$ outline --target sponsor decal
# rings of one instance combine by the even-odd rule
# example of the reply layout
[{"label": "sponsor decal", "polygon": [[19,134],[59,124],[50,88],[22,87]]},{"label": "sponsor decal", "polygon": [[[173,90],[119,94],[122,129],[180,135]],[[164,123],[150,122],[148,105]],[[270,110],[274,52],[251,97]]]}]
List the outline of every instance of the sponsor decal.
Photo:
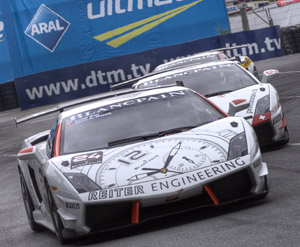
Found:
[{"label": "sponsor decal", "polygon": [[101,199],[116,198],[134,196],[146,193],[145,192],[144,189],[142,185],[139,185],[135,186],[130,186],[121,188],[107,189],[98,191],[90,192],[88,198],[89,201],[92,201]]},{"label": "sponsor decal", "polygon": [[253,107],[255,100],[256,94],[258,90],[259,89],[253,89],[251,95],[249,102],[250,105],[249,106],[247,109],[247,113],[253,114]]},{"label": "sponsor decal", "polygon": [[274,125],[281,121],[282,117],[282,115],[280,114],[278,115],[272,120],[273,124]]},{"label": "sponsor decal", "polygon": [[258,160],[253,164],[254,168],[256,168],[260,166],[261,164],[261,160],[260,159]]},{"label": "sponsor decal", "polygon": [[52,52],[54,51],[60,41],[67,30],[70,24],[69,22],[49,8],[43,4],[42,4],[37,11],[32,20],[25,30],[25,34],[42,46]]},{"label": "sponsor decal", "polygon": [[66,208],[69,209],[80,209],[80,205],[77,203],[66,203]]},{"label": "sponsor decal", "polygon": [[0,21],[0,44],[4,39],[4,22],[2,21]]},{"label": "sponsor decal", "polygon": [[[191,3],[165,12],[157,15],[152,16],[147,18],[118,28],[104,33],[93,37],[100,42],[107,41],[106,44],[112,47],[116,48],[140,35],[154,28],[160,24],[177,15],[187,10],[203,0],[198,0]],[[92,3],[87,4],[88,14],[88,18],[93,19],[100,18],[105,16],[105,1],[100,1],[100,13],[96,15],[93,14],[93,7]],[[115,10],[116,14],[123,13],[127,10],[125,9],[120,9],[120,0],[115,0]],[[158,0],[154,0],[154,5],[158,6],[174,2],[171,0],[160,1]],[[107,15],[113,15],[112,1],[110,0],[107,5]],[[138,0],[138,9],[143,8],[143,0]],[[132,1],[128,1],[128,11],[132,11]],[[153,6],[153,0],[148,0],[148,6]]]},{"label": "sponsor decal", "polygon": [[162,70],[170,68],[174,66],[175,65],[183,65],[191,63],[205,62],[214,61],[218,61],[219,59],[217,55],[215,54],[211,54],[207,55],[192,57],[188,57],[182,60],[178,61],[175,60],[175,61],[170,64],[162,65],[159,66],[159,70]]},{"label": "sponsor decal", "polygon": [[148,96],[140,98],[132,99],[104,106],[99,108],[94,109],[74,115],[70,117],[66,123],[67,128],[68,127],[72,126],[72,125],[99,118],[108,116],[112,114],[112,111],[126,108],[132,106],[140,104],[143,104],[155,101],[158,101],[170,98],[185,96],[186,95],[184,91],[176,91],[172,92],[169,92],[161,94]]},{"label": "sponsor decal", "polygon": [[229,140],[237,135],[238,133],[233,131],[229,129],[226,129],[218,132],[219,136],[220,136]]},{"label": "sponsor decal", "polygon": [[216,70],[222,69],[223,68],[235,66],[235,64],[220,64],[222,65],[217,65],[209,66],[201,68],[192,69],[190,70],[186,70],[182,72],[174,73],[166,75],[166,76],[151,80],[143,82],[144,81],[138,82],[137,87],[140,88],[146,88],[156,86],[160,84],[160,82],[162,82],[181,78],[181,77],[199,73],[207,71]]},{"label": "sponsor decal", "polygon": [[104,189],[97,191],[89,192],[88,197],[88,201],[93,201],[109,199],[128,198],[145,194],[150,194],[166,192],[171,191],[178,191],[182,192],[185,187],[192,186],[205,183],[208,180],[222,176],[227,173],[231,173],[232,172],[240,169],[246,166],[246,162],[243,157],[228,161],[212,166],[190,172],[185,173],[181,175],[173,176],[168,179],[161,179],[156,181],[143,183],[143,184],[120,187],[114,188]]},{"label": "sponsor decal", "polygon": [[88,165],[92,165],[102,163],[103,153],[104,152],[93,152],[91,153],[90,153],[82,155],[72,157],[71,162],[71,169],[73,169],[84,166]]}]

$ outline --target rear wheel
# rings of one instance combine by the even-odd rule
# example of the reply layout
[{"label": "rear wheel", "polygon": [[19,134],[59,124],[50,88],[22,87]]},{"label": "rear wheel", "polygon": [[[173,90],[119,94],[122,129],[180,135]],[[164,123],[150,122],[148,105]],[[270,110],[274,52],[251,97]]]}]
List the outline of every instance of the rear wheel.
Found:
[{"label": "rear wheel", "polygon": [[23,199],[24,204],[28,221],[30,226],[33,231],[38,232],[43,231],[45,228],[34,221],[33,215],[33,211],[35,210],[31,196],[26,184],[23,174],[19,171],[20,180],[22,193]]},{"label": "rear wheel", "polygon": [[47,193],[49,205],[50,212],[53,223],[55,230],[56,235],[59,241],[63,244],[69,243],[68,242],[69,239],[64,238],[63,233],[63,228],[64,230],[63,224],[61,220],[60,216],[57,211],[58,210],[49,187],[48,185],[47,188]]}]

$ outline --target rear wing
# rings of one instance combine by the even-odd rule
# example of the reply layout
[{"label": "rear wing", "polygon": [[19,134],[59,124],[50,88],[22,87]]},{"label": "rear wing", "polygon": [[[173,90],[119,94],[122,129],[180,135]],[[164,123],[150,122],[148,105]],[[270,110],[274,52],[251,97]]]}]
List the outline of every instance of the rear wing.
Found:
[{"label": "rear wing", "polygon": [[242,45],[238,46],[227,47],[211,50],[212,51],[223,51],[236,49],[245,48],[249,46],[247,45]]},{"label": "rear wing", "polygon": [[[150,77],[154,75],[160,74],[166,72],[174,70],[174,68],[170,68],[172,69],[167,69],[162,71],[152,72],[140,77],[125,81],[125,82],[118,83],[110,86],[111,91],[121,87],[126,86],[131,84],[132,85],[140,80]],[[232,50],[234,49],[245,48],[249,46],[245,45],[241,45],[239,46],[227,47],[211,50],[210,50],[211,52],[220,51]],[[178,69],[186,67],[187,66],[182,66],[180,67],[175,68]],[[237,59],[235,58],[234,58],[232,59]]]},{"label": "rear wing", "polygon": [[56,112],[63,112],[65,109],[73,107],[82,104],[102,99],[110,98],[116,96],[126,94],[132,92],[137,91],[130,88],[128,88],[128,89],[111,92],[90,96],[83,98],[71,101],[64,104],[58,105],[55,107],[51,108],[47,110],[36,113],[23,117],[19,118],[15,118],[15,120],[16,126],[21,123],[37,118],[43,116]]},{"label": "rear wing", "polygon": [[[150,77],[154,75],[160,74],[166,72],[174,70],[173,67],[172,69],[168,69],[163,71],[156,71],[147,74],[143,76],[139,77],[129,80],[119,83],[112,85],[110,85],[110,90],[112,91],[118,88],[131,84],[133,84],[139,81],[140,80]],[[180,82],[175,82],[177,83],[172,85],[180,85]],[[179,69],[185,67],[187,66],[182,66],[175,69]]]}]

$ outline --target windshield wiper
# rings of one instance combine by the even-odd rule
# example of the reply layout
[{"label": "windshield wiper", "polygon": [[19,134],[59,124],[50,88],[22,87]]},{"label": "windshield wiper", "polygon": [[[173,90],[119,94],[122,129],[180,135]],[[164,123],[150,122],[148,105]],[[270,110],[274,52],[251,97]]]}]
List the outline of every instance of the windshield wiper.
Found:
[{"label": "windshield wiper", "polygon": [[159,136],[162,136],[170,134],[174,134],[188,130],[201,126],[203,124],[198,124],[200,125],[187,126],[179,127],[163,131],[159,132]]},{"label": "windshield wiper", "polygon": [[151,134],[136,136],[122,139],[114,141],[108,142],[108,146],[113,146],[126,143],[132,142],[140,140],[145,140],[157,137],[161,136],[160,135],[159,133],[151,133]]},{"label": "windshield wiper", "polygon": [[205,95],[205,97],[210,97],[214,96],[221,95],[232,92],[234,90],[228,90],[224,91],[221,91],[208,94]]},{"label": "windshield wiper", "polygon": [[108,145],[109,147],[121,144],[132,142],[140,140],[144,140],[143,141],[157,137],[161,137],[170,134],[174,134],[187,130],[198,127],[203,124],[198,124],[200,125],[189,126],[179,127],[163,131],[155,133],[153,133],[145,135],[136,136],[122,139],[114,141],[108,142]]}]

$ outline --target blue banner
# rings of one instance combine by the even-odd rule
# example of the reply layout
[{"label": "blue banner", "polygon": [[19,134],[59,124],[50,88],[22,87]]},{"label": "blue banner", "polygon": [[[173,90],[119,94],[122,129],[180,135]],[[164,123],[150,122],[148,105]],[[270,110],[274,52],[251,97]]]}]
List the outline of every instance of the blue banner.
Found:
[{"label": "blue banner", "polygon": [[7,8],[5,18],[11,20],[12,28],[8,31],[12,42],[17,41],[10,49],[15,78],[37,73],[86,63],[149,50],[218,35],[229,31],[229,25],[224,0],[75,0],[46,0],[42,1],[34,0],[28,1],[10,0],[10,6],[3,0],[0,7]]},{"label": "blue banner", "polygon": [[284,55],[281,49],[281,35],[279,26],[273,26],[273,27],[257,30],[225,35],[202,39],[175,45],[153,49],[148,51],[126,55],[64,68],[22,77],[16,79],[16,87],[21,108],[24,109],[78,98],[108,91],[110,85],[142,76],[152,71],[158,65],[171,60],[185,56],[192,55],[199,52],[225,47],[229,47],[239,45],[248,45],[244,48],[229,50],[227,52],[229,56],[247,55],[255,61]]},{"label": "blue banner", "polygon": [[14,78],[12,68],[11,59],[9,49],[8,41],[6,32],[7,28],[7,22],[4,21],[4,17],[1,8],[0,9],[0,83],[4,82],[13,81]]}]

